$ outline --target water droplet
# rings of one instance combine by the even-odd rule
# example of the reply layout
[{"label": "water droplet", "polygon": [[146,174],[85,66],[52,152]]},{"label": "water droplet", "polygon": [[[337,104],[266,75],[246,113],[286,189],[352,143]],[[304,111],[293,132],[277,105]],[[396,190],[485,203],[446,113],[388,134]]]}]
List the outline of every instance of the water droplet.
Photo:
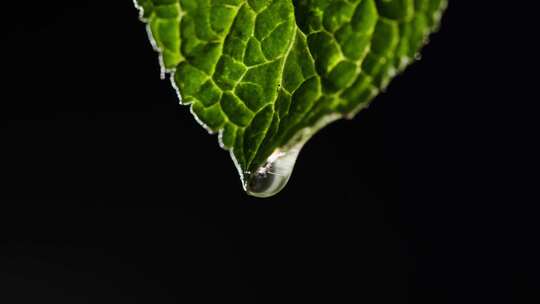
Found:
[{"label": "water droplet", "polygon": [[269,157],[265,163],[254,172],[250,173],[247,177],[245,188],[248,194],[257,197],[263,198],[272,196],[280,192],[286,185],[292,173],[300,149],[296,148],[286,152],[277,150]]},{"label": "water droplet", "polygon": [[249,195],[262,198],[273,196],[281,191],[286,185],[292,173],[296,161],[300,151],[305,143],[319,130],[323,127],[334,121],[343,117],[341,114],[332,113],[322,117],[316,122],[312,126],[301,129],[289,140],[287,144],[275,150],[267,159],[265,163],[253,172],[247,172],[242,176],[243,185],[245,190]]}]

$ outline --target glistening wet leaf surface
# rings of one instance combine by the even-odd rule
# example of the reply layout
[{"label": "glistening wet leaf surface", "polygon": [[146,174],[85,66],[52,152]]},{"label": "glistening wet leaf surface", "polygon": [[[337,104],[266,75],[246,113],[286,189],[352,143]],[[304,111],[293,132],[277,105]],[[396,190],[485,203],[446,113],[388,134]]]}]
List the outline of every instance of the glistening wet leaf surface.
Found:
[{"label": "glistening wet leaf surface", "polygon": [[197,121],[212,133],[219,133],[220,146],[229,151],[238,170],[245,190],[250,194],[261,197],[267,197],[279,192],[287,183],[302,145],[321,128],[333,121],[342,117],[351,118],[362,109],[389,84],[392,78],[416,58],[431,32],[436,30],[447,0],[199,0],[135,0],[143,21],[147,22],[151,41],[159,53],[163,72],[170,74],[182,104],[189,105]]}]

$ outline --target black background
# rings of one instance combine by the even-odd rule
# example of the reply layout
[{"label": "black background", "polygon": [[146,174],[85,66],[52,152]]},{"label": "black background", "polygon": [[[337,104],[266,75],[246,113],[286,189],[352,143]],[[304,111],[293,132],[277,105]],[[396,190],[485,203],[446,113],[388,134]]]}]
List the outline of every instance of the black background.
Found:
[{"label": "black background", "polygon": [[433,35],[420,60],[393,81],[387,91],[352,121],[339,121],[322,130],[304,147],[289,185],[277,197],[261,200],[245,196],[229,154],[219,149],[216,139],[195,123],[187,108],[179,106],[169,81],[161,80],[157,59],[131,1],[71,1],[39,2],[13,1],[0,7],[3,15],[0,42],[0,174],[3,180],[0,184],[0,303],[185,303],[232,300],[251,303],[323,300],[328,303],[354,302],[359,303],[534,303],[529,292],[537,289],[535,213],[525,208],[538,202],[523,191],[535,188],[537,177],[518,182],[526,172],[533,173],[532,163],[524,161],[531,151],[525,142],[535,142],[534,112],[524,109],[521,101],[538,102],[510,84],[521,75],[505,72],[506,65],[523,64],[519,55],[503,61],[498,53],[510,40],[519,44],[519,37],[508,38],[494,23],[479,22],[472,1],[451,2],[439,33]]}]

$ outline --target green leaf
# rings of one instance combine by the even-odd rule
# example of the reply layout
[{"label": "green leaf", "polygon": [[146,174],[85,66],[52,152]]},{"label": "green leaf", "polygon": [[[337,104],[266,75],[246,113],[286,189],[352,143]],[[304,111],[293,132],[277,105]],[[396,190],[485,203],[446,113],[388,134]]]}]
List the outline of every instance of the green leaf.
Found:
[{"label": "green leaf", "polygon": [[441,15],[447,4],[446,0],[135,0],[143,21],[148,24],[148,31],[154,48],[159,52],[162,71],[170,74],[182,104],[189,105],[198,122],[212,133],[219,133],[220,146],[230,151],[248,193],[258,196],[271,196],[283,188],[290,175],[300,148],[318,130],[329,123],[343,117],[351,118],[383,90],[394,76],[414,60],[430,33],[438,27]]}]

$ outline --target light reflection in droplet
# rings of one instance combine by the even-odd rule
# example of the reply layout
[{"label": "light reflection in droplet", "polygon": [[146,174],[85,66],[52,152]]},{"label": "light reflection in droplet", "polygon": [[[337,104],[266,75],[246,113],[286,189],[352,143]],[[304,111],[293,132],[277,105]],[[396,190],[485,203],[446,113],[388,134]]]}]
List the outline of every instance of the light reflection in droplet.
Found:
[{"label": "light reflection in droplet", "polygon": [[286,185],[291,175],[297,158],[299,153],[300,149],[294,149],[284,152],[277,150],[269,157],[265,163],[254,172],[248,175],[245,187],[248,194],[257,197],[263,198],[273,196],[282,190]]}]

